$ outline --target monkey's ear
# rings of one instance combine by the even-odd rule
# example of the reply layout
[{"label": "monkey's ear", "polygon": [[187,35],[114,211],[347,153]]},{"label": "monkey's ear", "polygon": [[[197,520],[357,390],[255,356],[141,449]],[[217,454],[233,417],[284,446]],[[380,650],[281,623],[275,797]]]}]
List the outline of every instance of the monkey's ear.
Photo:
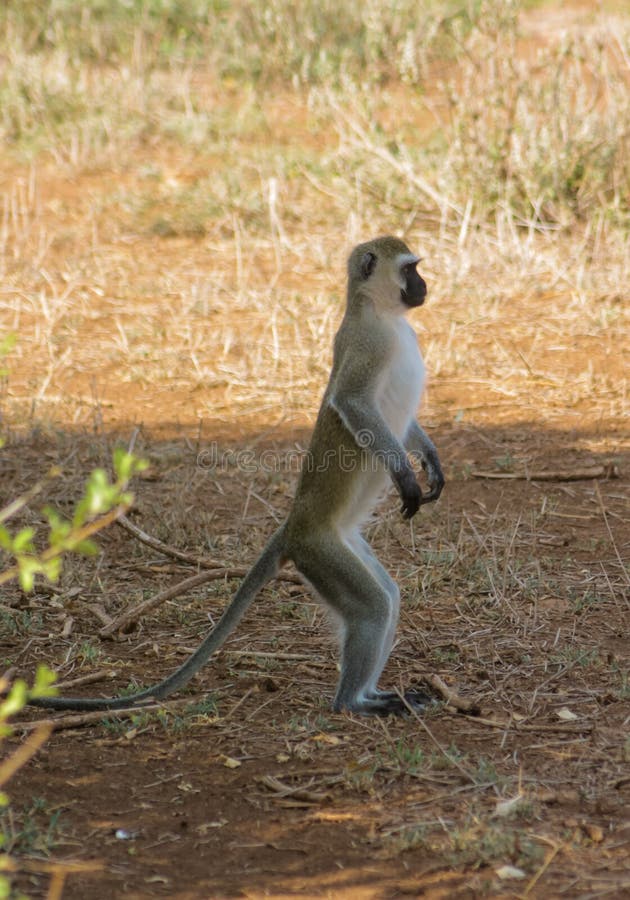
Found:
[{"label": "monkey's ear", "polygon": [[364,280],[368,279],[374,270],[376,262],[376,256],[374,253],[367,251],[363,256],[361,260],[361,274]]}]

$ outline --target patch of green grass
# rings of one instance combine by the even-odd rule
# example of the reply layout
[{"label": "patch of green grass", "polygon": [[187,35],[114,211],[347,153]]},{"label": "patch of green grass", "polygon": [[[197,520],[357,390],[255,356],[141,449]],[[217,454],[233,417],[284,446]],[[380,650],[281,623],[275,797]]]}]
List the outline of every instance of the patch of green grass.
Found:
[{"label": "patch of green grass", "polygon": [[0,841],[3,851],[16,856],[49,856],[56,844],[60,825],[61,809],[49,809],[45,799],[37,797],[20,807],[15,803],[0,809]]},{"label": "patch of green grass", "polygon": [[7,609],[0,609],[0,629],[9,635],[23,635],[38,631],[42,628],[43,620],[40,613],[34,613],[28,610],[20,610],[10,611]]},{"label": "patch of green grass", "polygon": [[504,822],[486,822],[473,817],[467,827],[449,832],[451,847],[449,855],[451,864],[459,866],[468,865],[478,868],[494,864],[500,861],[531,871],[543,861],[545,848],[518,829],[507,827]]},{"label": "patch of green grass", "polygon": [[409,741],[407,738],[400,738],[390,749],[390,758],[399,772],[415,773],[423,768],[428,767],[429,761],[422,747]]},{"label": "patch of green grass", "polygon": [[96,662],[101,658],[102,652],[102,647],[98,644],[90,640],[86,640],[82,642],[77,651],[77,657],[84,663],[92,664]]},{"label": "patch of green grass", "polygon": [[182,708],[139,711],[131,716],[126,716],[122,718],[104,716],[101,723],[106,730],[113,734],[118,735],[145,729],[154,724],[159,723],[165,732],[175,734],[181,733],[190,729],[201,720],[215,717],[217,713],[217,702],[215,697],[209,695],[202,700],[191,703]]},{"label": "patch of green grass", "polygon": [[563,648],[551,655],[551,662],[564,665],[576,665],[582,668],[589,668],[595,666],[600,666],[602,662],[598,649],[589,649],[582,647],[568,646]]}]

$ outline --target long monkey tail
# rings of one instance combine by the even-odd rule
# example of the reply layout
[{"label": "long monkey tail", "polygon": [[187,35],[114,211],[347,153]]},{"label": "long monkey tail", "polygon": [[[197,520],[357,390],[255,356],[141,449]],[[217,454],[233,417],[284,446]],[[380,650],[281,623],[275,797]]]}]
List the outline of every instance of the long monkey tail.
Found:
[{"label": "long monkey tail", "polygon": [[54,697],[30,699],[29,705],[57,710],[116,710],[130,708],[146,701],[161,700],[185,686],[190,680],[208,661],[214,652],[220,648],[235,629],[260,590],[276,576],[284,560],[285,544],[285,525],[283,524],[271,537],[263,551],[246,576],[229,605],[212,631],[207,635],[198,648],[180,667],[158,684],[129,696],[116,698],[88,698]]}]

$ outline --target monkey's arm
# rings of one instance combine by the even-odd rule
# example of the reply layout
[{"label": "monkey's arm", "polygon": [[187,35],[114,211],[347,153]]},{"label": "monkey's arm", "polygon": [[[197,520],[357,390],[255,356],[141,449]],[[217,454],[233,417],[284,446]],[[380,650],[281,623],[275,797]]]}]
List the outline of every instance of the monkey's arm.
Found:
[{"label": "monkey's arm", "polygon": [[[341,367],[335,386],[329,397],[329,405],[352,436],[357,446],[380,460],[392,479],[402,499],[402,513],[405,518],[411,518],[417,511],[422,501],[422,493],[404,447],[383,419],[375,401],[377,377],[381,364],[378,359],[378,353],[363,355],[361,365],[347,364]],[[366,364],[365,359],[370,359],[370,364]]]},{"label": "monkey's arm", "polygon": [[427,494],[423,495],[421,502],[423,504],[437,500],[441,493],[445,482],[436,447],[421,426],[413,420],[405,437],[405,446],[411,455],[420,459],[421,465],[426,472],[430,490]]}]

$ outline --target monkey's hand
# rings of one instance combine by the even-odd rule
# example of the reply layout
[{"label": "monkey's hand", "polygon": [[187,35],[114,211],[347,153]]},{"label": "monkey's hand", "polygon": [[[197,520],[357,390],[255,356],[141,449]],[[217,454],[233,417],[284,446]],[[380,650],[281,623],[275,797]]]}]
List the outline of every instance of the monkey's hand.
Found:
[{"label": "monkey's hand", "polygon": [[437,451],[433,443],[417,422],[413,421],[405,440],[405,447],[413,459],[419,461],[427,475],[429,490],[422,498],[421,504],[433,502],[440,496],[445,482]]},{"label": "monkey's hand", "polygon": [[429,489],[428,493],[422,495],[421,504],[424,504],[436,501],[439,497],[444,486],[445,481],[437,453],[434,448],[422,455],[421,464],[423,469],[427,474]]},{"label": "monkey's hand", "polygon": [[400,472],[394,473],[394,479],[402,500],[401,511],[405,519],[411,519],[416,513],[424,500],[421,489],[417,481],[414,471],[408,466]]}]

